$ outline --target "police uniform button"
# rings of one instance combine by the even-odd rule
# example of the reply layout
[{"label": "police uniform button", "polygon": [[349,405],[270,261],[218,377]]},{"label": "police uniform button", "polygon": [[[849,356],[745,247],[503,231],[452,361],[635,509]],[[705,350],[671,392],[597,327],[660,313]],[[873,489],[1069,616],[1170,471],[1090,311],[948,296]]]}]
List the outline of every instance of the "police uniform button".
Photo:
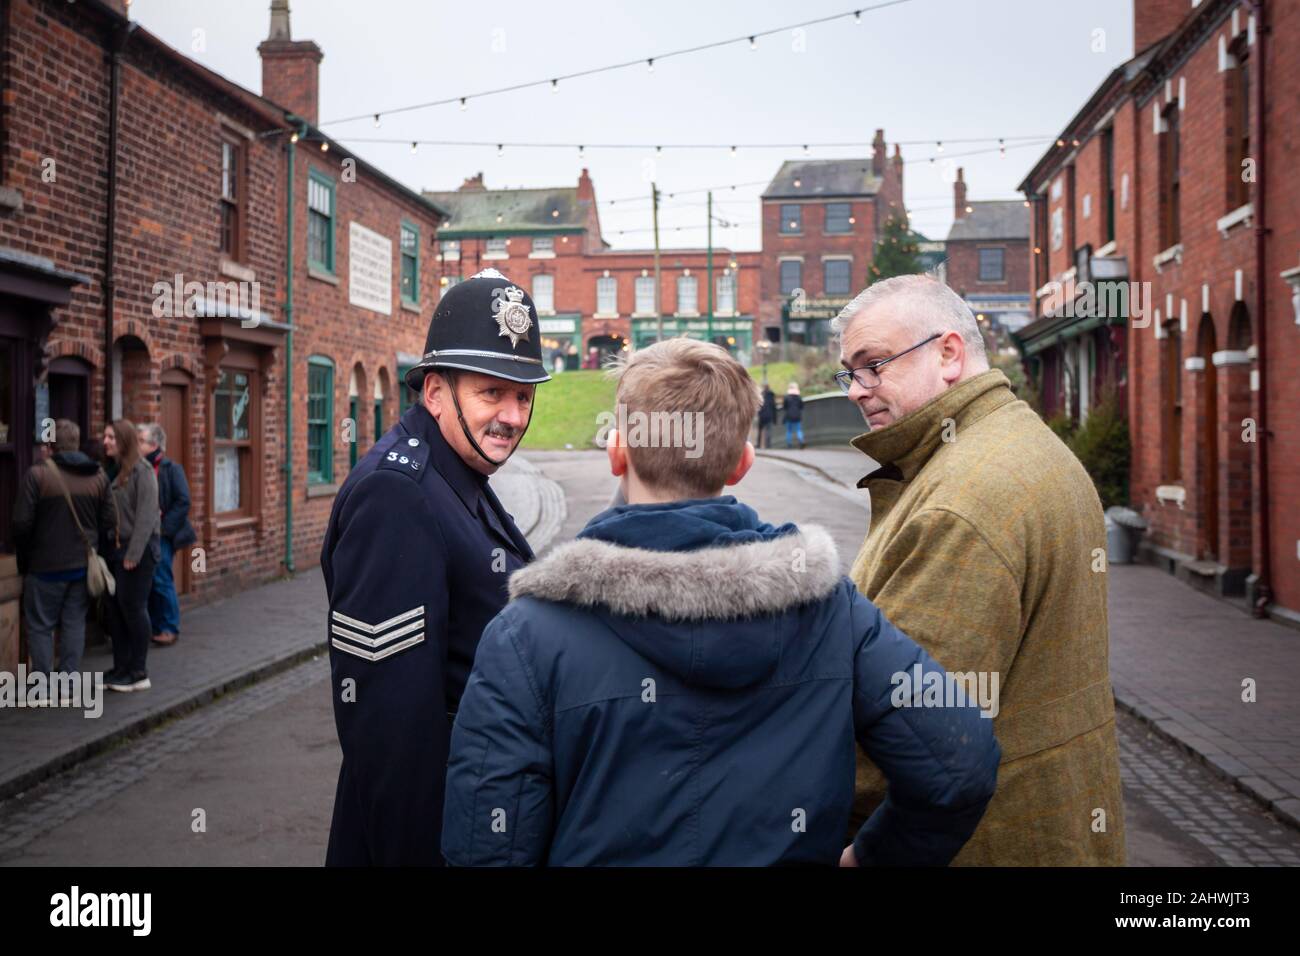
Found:
[{"label": "police uniform button", "polygon": [[409,438],[408,441],[408,445],[412,447],[417,447],[419,444],[419,440],[416,438]]}]

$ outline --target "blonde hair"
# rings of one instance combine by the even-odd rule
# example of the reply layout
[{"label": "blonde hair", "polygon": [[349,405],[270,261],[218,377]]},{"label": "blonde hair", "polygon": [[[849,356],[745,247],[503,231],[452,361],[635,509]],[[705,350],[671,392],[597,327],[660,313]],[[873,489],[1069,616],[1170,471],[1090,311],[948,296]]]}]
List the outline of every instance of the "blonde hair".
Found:
[{"label": "blonde hair", "polygon": [[608,372],[618,379],[617,403],[625,407],[628,420],[644,416],[653,422],[694,415],[700,424],[699,446],[694,457],[683,447],[657,447],[629,442],[627,434],[619,436],[639,480],[657,490],[689,498],[715,496],[739,462],[755,415],[761,405],[760,389],[744,368],[720,346],[680,336],[650,346],[612,363]]}]

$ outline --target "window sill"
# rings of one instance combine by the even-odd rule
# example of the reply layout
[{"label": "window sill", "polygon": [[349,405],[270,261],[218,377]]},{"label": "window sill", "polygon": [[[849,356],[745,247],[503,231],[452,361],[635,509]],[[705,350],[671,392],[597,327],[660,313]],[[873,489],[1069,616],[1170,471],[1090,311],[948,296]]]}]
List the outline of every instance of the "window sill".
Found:
[{"label": "window sill", "polygon": [[1093,253],[1093,258],[1104,258],[1113,254],[1117,248],[1116,240],[1112,239]]},{"label": "window sill", "polygon": [[306,499],[329,497],[336,495],[340,486],[335,483],[311,483],[306,486]]},{"label": "window sill", "polygon": [[686,311],[684,312],[674,312],[674,318],[700,318],[702,314],[697,311]]},{"label": "window sill", "polygon": [[620,317],[618,313],[614,312],[597,312],[593,314],[593,319],[617,319]]},{"label": "window sill", "polygon": [[993,279],[977,278],[977,284],[984,285],[992,285],[1005,284],[1006,280],[1005,275],[1004,277]]},{"label": "window sill", "polygon": [[233,516],[225,517],[218,516],[213,519],[213,526],[218,533],[224,533],[254,526],[259,522],[255,516]]},{"label": "window sill", "polygon": [[401,308],[407,311],[413,312],[418,314],[421,310],[418,302],[414,302],[404,299],[400,303]]},{"label": "window sill", "polygon": [[654,318],[659,314],[653,311],[636,311],[631,314],[631,318],[638,319]]},{"label": "window sill", "polygon": [[1247,203],[1217,220],[1216,226],[1221,235],[1225,240],[1233,228],[1239,225],[1250,226],[1253,220],[1253,203]]},{"label": "window sill", "polygon": [[222,275],[250,283],[256,281],[256,274],[254,270],[223,254],[220,262],[219,270]]},{"label": "window sill", "polygon": [[529,254],[529,259],[554,259],[557,255],[553,252],[534,252]]},{"label": "window sill", "polygon": [[1157,500],[1161,505],[1172,503],[1176,504],[1180,510],[1183,509],[1186,497],[1186,490],[1184,487],[1175,485],[1162,485],[1157,487],[1155,492]]},{"label": "window sill", "polygon": [[1153,265],[1158,273],[1162,272],[1163,267],[1167,265],[1171,262],[1182,263],[1183,251],[1183,245],[1180,243],[1166,249],[1153,257]]},{"label": "window sill", "polygon": [[501,261],[508,260],[510,257],[508,253],[485,253],[482,257],[482,261]]},{"label": "window sill", "polygon": [[309,263],[308,268],[308,276],[336,286],[340,285],[340,280],[337,275],[320,267]]},{"label": "window sill", "polygon": [[459,262],[461,258],[459,254],[452,254],[440,253],[438,257],[442,262]]},{"label": "window sill", "polygon": [[537,307],[536,310],[539,317],[553,317],[556,313],[554,308],[543,308]]},{"label": "window sill", "polygon": [[777,234],[782,237],[800,237],[805,234],[801,232],[788,232],[782,231]]}]

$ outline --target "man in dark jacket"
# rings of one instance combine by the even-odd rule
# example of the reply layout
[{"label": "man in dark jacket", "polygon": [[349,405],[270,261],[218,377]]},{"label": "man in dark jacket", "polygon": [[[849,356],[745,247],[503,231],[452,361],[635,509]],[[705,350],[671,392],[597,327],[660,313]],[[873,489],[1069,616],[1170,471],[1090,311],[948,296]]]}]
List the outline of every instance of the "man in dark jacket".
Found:
[{"label": "man in dark jacket", "polygon": [[[74,422],[62,418],[55,423],[55,455],[32,466],[24,480],[14,510],[13,527],[20,564],[25,573],[23,603],[33,672],[51,673],[53,662],[53,637],[56,627],[60,634],[58,672],[70,674],[79,672],[84,643],[88,595],[86,587],[88,547],[98,547],[102,532],[111,535],[116,516],[109,481],[98,464],[79,451],[80,429]],[[71,510],[64,493],[65,487],[72,502]]]},{"label": "man in dark jacket", "polygon": [[148,606],[152,626],[154,643],[163,646],[174,644],[178,638],[180,613],[172,567],[174,554],[196,541],[197,536],[188,518],[191,502],[186,475],[181,465],[165,456],[166,433],[159,424],[144,424],[137,429],[142,453],[155,470],[161,514],[160,537],[160,558],[155,568]]},{"label": "man in dark jacket", "polygon": [[[743,477],[755,455],[745,438],[759,401],[756,387],[738,364],[716,345],[673,338],[635,353],[625,364],[617,399],[627,410],[627,436],[609,432],[609,458],[629,503],[598,514],[574,540],[510,577],[511,602],[485,630],[453,730],[443,822],[442,852],[451,865],[590,865],[947,864],[972,834],[994,790],[999,753],[989,721],[958,692],[939,702],[897,689],[918,680],[943,685],[949,676],[842,577],[834,544],[823,529],[763,524],[752,510],[720,492]],[[843,848],[853,796],[855,739],[889,776],[889,798]],[[645,433],[647,419],[685,440]]]},{"label": "man in dark jacket", "polygon": [[761,403],[758,415],[758,449],[771,448],[771,436],[772,426],[776,420],[777,411],[774,393],[768,384],[764,383],[762,388]]}]

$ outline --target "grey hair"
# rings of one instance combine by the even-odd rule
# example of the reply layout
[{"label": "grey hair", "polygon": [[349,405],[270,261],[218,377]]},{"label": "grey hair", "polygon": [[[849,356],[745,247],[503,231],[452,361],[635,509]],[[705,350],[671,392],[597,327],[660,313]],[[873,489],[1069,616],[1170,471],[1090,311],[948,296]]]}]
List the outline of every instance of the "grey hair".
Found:
[{"label": "grey hair", "polygon": [[902,308],[897,318],[911,327],[917,340],[939,332],[956,331],[964,341],[968,353],[979,362],[987,364],[988,358],[982,334],[974,314],[966,302],[944,283],[928,275],[918,274],[893,277],[873,284],[850,301],[831,322],[831,332],[841,338],[853,319],[888,300],[898,300]]},{"label": "grey hair", "polygon": [[139,426],[141,430],[145,431],[148,436],[148,440],[159,448],[165,450],[166,446],[166,434],[164,429],[159,425],[155,423],[147,423]]}]

